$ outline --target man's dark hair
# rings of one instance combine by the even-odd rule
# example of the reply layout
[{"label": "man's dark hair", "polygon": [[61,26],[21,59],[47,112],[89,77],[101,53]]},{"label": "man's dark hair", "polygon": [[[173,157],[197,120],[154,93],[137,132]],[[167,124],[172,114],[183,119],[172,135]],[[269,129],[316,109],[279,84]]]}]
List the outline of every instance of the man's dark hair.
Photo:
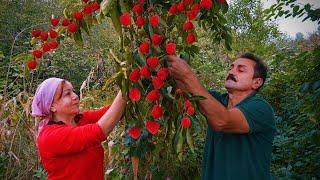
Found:
[{"label": "man's dark hair", "polygon": [[263,82],[261,86],[255,90],[258,92],[259,91],[261,87],[263,87],[264,84],[266,79],[268,69],[267,65],[263,62],[264,61],[255,55],[251,53],[245,53],[241,55],[240,58],[245,58],[254,61],[256,63],[254,67],[254,74],[253,78],[262,78]]}]

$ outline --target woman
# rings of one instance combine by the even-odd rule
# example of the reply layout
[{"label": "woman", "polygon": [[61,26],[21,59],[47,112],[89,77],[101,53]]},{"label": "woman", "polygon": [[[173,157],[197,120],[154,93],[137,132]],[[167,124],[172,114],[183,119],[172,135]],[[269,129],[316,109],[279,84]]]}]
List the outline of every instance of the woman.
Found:
[{"label": "woman", "polygon": [[79,108],[79,99],[70,82],[57,78],[49,78],[41,83],[37,89],[32,104],[32,116],[41,119],[38,130],[37,145],[40,158],[43,165],[48,174],[48,179],[52,180],[61,179],[82,179],[86,180],[91,179],[103,179],[103,165],[104,153],[101,144],[113,129],[122,116],[126,103],[122,96],[121,92],[119,92],[111,106],[108,106],[96,111],[88,111],[80,113]]}]

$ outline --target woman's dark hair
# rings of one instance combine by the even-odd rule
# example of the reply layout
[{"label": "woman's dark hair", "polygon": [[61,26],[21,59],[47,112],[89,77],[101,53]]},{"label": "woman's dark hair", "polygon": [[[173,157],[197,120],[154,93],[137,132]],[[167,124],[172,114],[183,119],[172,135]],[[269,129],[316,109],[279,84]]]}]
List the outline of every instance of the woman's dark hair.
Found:
[{"label": "woman's dark hair", "polygon": [[263,82],[261,86],[256,89],[257,93],[259,91],[262,86],[264,85],[267,75],[268,68],[267,65],[263,62],[264,61],[255,55],[251,53],[245,53],[241,55],[240,58],[245,58],[251,60],[255,62],[254,70],[254,74],[253,78],[262,78]]}]

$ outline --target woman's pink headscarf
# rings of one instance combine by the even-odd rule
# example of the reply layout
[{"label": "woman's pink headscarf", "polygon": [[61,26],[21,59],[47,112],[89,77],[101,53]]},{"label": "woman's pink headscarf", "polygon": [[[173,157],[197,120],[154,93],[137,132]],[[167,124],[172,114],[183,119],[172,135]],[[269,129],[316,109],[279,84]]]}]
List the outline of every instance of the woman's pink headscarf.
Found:
[{"label": "woman's pink headscarf", "polygon": [[[32,104],[32,110],[31,115],[34,117],[45,117],[49,115],[51,111],[50,110],[53,100],[56,90],[58,86],[63,80],[64,79],[56,78],[48,78],[39,85],[34,96]],[[46,125],[49,119],[45,119],[40,122],[39,121],[38,132],[39,134],[44,125]]]}]

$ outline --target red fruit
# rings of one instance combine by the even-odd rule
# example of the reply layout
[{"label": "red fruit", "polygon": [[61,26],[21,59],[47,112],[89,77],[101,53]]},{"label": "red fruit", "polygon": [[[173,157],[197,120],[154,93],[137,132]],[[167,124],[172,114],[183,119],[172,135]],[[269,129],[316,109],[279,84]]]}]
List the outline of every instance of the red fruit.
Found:
[{"label": "red fruit", "polygon": [[120,22],[123,26],[127,27],[130,26],[131,22],[131,18],[130,13],[127,12],[123,14],[120,16]]},{"label": "red fruit", "polygon": [[153,56],[152,56],[148,58],[147,57],[146,63],[147,61],[148,66],[152,68],[156,68],[159,64],[159,59],[157,57]]},{"label": "red fruit", "polygon": [[184,0],[182,1],[184,5],[192,4],[192,1],[194,0]]},{"label": "red fruit", "polygon": [[90,0],[83,0],[84,3],[86,3]]},{"label": "red fruit", "polygon": [[135,5],[132,9],[132,12],[137,13],[135,14],[142,13],[144,10],[141,4],[139,4]]},{"label": "red fruit", "polygon": [[196,37],[191,33],[188,33],[187,37],[186,38],[187,43],[190,44],[191,44],[196,41]]},{"label": "red fruit", "polygon": [[163,113],[163,112],[162,108],[158,105],[154,105],[151,112],[151,116],[155,119],[157,119],[161,117],[162,117]]},{"label": "red fruit", "polygon": [[73,23],[72,23],[68,25],[68,31],[72,33],[76,32],[78,27],[77,28],[77,24]]},{"label": "red fruit", "polygon": [[136,127],[133,127],[129,129],[128,132],[130,136],[134,139],[138,139],[140,136],[141,132],[140,128]]},{"label": "red fruit", "polygon": [[53,41],[49,43],[50,48],[52,49],[56,49],[58,46],[59,45],[57,41]]},{"label": "red fruit", "polygon": [[40,34],[40,38],[44,41],[46,41],[48,38],[48,32],[41,32]]},{"label": "red fruit", "polygon": [[93,12],[92,7],[92,5],[88,4],[86,5],[85,5],[82,11],[83,14],[87,15],[92,13]]},{"label": "red fruit", "polygon": [[191,6],[191,10],[197,12],[199,12],[200,8],[200,5],[198,4],[194,4]]},{"label": "red fruit", "polygon": [[135,23],[136,23],[136,24],[139,28],[143,26],[145,23],[145,21],[143,17],[142,16],[138,16]]},{"label": "red fruit", "polygon": [[193,23],[189,21],[186,21],[183,25],[183,30],[192,30],[194,27]]},{"label": "red fruit", "polygon": [[40,50],[34,50],[33,53],[34,57],[37,58],[41,58],[42,56],[42,51]]},{"label": "red fruit", "polygon": [[199,11],[191,10],[192,11],[187,11],[187,14],[189,21],[194,20],[197,16]]},{"label": "red fruit", "polygon": [[177,11],[178,13],[177,4],[173,4],[169,9],[169,14],[172,15],[176,15]]},{"label": "red fruit", "polygon": [[152,40],[152,42],[154,46],[158,46],[161,42],[162,40],[162,36],[158,34],[153,34],[151,38]]},{"label": "red fruit", "polygon": [[133,69],[129,76],[129,78],[131,81],[136,82],[139,80],[140,76],[139,70],[140,69],[137,68]]},{"label": "red fruit", "polygon": [[191,106],[191,102],[188,100],[187,99],[184,103],[185,107],[187,108]]},{"label": "red fruit", "polygon": [[158,90],[153,90],[147,94],[146,99],[149,101],[155,101],[160,99],[160,92],[159,94]]},{"label": "red fruit", "polygon": [[169,75],[169,71],[168,68],[160,68],[160,69],[157,73],[157,75],[161,80],[165,81]]},{"label": "red fruit", "polygon": [[184,6],[183,2],[179,2],[181,3],[178,3],[177,8],[178,11],[184,11],[185,9],[185,4]]},{"label": "red fruit", "polygon": [[140,4],[143,4],[145,0],[138,0],[139,5]]},{"label": "red fruit", "polygon": [[36,38],[40,36],[41,32],[41,30],[37,29],[33,29],[31,35],[32,33],[32,37],[36,37]]},{"label": "red fruit", "polygon": [[149,68],[147,66],[143,66],[140,70],[140,75],[146,78],[149,78],[151,75]]},{"label": "red fruit", "polygon": [[202,8],[207,9],[211,9],[213,5],[213,4],[212,0],[201,0],[200,5]]},{"label": "red fruit", "polygon": [[141,43],[139,47],[139,51],[141,54],[145,54],[144,55],[149,53],[150,45],[151,44],[147,41],[146,41],[142,43]]},{"label": "red fruit", "polygon": [[43,52],[47,52],[51,50],[51,48],[49,44],[48,43],[44,43],[43,48],[42,46],[42,50]]},{"label": "red fruit", "polygon": [[129,90],[129,97],[131,101],[139,101],[141,97],[140,90],[137,88],[133,88]]},{"label": "red fruit", "polygon": [[51,38],[53,39],[57,37],[58,37],[58,33],[54,30],[51,29],[49,32]]},{"label": "red fruit", "polygon": [[167,53],[167,54],[172,55],[174,55],[176,52],[176,47],[175,43],[168,43],[165,48]]},{"label": "red fruit", "polygon": [[37,65],[37,61],[36,60],[32,60],[30,61],[29,61],[27,65],[30,70],[31,70],[35,69]]},{"label": "red fruit", "polygon": [[163,87],[164,83],[164,81],[158,77],[152,77],[152,83],[155,89],[161,89]]},{"label": "red fruit", "polygon": [[155,16],[151,16],[149,19],[149,21],[152,27],[157,27],[159,23],[159,16],[157,15],[153,15]]},{"label": "red fruit", "polygon": [[158,131],[160,127],[160,124],[158,122],[154,121],[147,121],[145,125],[148,132],[149,132],[153,135],[155,135]]},{"label": "red fruit", "polygon": [[181,119],[181,126],[184,128],[189,128],[191,124],[191,122],[190,118],[186,117],[185,117]]},{"label": "red fruit", "polygon": [[50,20],[51,22],[52,27],[53,26],[57,26],[59,22],[59,18],[54,18]]},{"label": "red fruit", "polygon": [[195,111],[193,107],[191,106],[190,105],[187,109],[187,114],[192,115],[193,115]]},{"label": "red fruit", "polygon": [[100,4],[99,3],[95,1],[95,3],[94,1],[91,5],[91,8],[92,12],[97,11],[99,8],[100,10]]},{"label": "red fruit", "polygon": [[73,13],[73,17],[78,21],[84,20],[83,19],[83,14],[80,12],[76,12],[78,11],[74,12]]},{"label": "red fruit", "polygon": [[68,26],[70,23],[71,22],[67,19],[63,19],[62,24],[61,22],[62,26]]}]

